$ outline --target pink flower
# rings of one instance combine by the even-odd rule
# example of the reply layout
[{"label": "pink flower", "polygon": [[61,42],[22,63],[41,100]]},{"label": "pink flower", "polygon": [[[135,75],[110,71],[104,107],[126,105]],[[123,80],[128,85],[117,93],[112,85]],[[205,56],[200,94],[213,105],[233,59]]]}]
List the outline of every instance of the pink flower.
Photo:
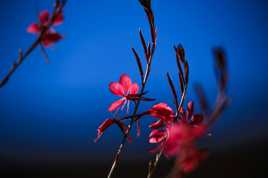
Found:
[{"label": "pink flower", "polygon": [[166,130],[167,134],[167,137],[164,144],[163,148],[164,154],[168,157],[170,157],[178,155],[185,145],[191,145],[196,139],[201,137],[205,132],[206,131],[206,127],[203,125],[194,126],[183,122],[179,122],[168,126]]},{"label": "pink flower", "polygon": [[45,10],[41,12],[39,16],[39,23],[34,23],[30,25],[27,29],[27,32],[35,34],[39,34],[43,33],[42,37],[41,38],[41,43],[46,47],[48,47],[57,42],[63,38],[59,33],[55,32],[52,28],[54,26],[60,25],[63,21],[63,16],[62,11],[58,11],[53,19],[52,18],[47,10]]},{"label": "pink flower", "polygon": [[201,161],[206,158],[207,153],[203,150],[199,150],[195,147],[195,143],[197,139],[204,135],[206,130],[206,126],[202,124],[198,125],[192,125],[188,123],[181,121],[167,125],[165,129],[153,129],[149,136],[149,143],[158,143],[159,145],[150,152],[155,153],[163,150],[163,154],[168,158],[173,157],[178,157],[176,162],[180,168],[181,172],[187,173],[192,171],[197,168],[200,162]]},{"label": "pink flower", "polygon": [[149,136],[149,143],[158,144],[158,146],[150,152],[156,153],[155,152],[163,151],[163,154],[167,157],[178,157],[180,161],[180,165],[185,172],[193,170],[198,164],[201,157],[201,153],[196,149],[194,145],[197,139],[204,135],[205,131],[207,130],[207,126],[203,124],[203,115],[199,114],[193,114],[194,110],[193,102],[190,101],[187,105],[187,109],[185,112],[182,107],[178,115],[179,121],[175,120],[175,115],[172,109],[168,105],[164,103],[160,103],[153,106],[149,111],[150,116],[160,119],[154,122],[149,126],[152,130]]},{"label": "pink flower", "polygon": [[120,77],[119,82],[112,82],[109,84],[109,88],[112,93],[116,95],[122,97],[118,100],[117,100],[110,105],[108,110],[111,112],[120,108],[121,106],[122,110],[124,106],[129,104],[129,100],[131,100],[131,96],[133,96],[137,94],[139,89],[139,87],[137,83],[132,83],[131,79],[130,78],[127,74],[122,74]]},{"label": "pink flower", "polygon": [[167,136],[167,133],[164,131],[162,131],[155,129],[150,133],[149,138],[149,143],[157,143],[161,142],[165,140]]},{"label": "pink flower", "polygon": [[157,118],[165,122],[173,121],[174,117],[174,113],[172,109],[165,103],[160,103],[155,105],[149,110],[150,117],[151,116]]}]

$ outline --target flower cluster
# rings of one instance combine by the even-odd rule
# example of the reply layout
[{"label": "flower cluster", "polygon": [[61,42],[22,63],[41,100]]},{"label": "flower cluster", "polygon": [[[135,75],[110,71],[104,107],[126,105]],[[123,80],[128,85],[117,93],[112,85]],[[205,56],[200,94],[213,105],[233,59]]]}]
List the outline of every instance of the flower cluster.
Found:
[{"label": "flower cluster", "polygon": [[[190,101],[186,104],[186,98],[189,81],[189,67],[184,48],[180,45],[174,46],[176,57],[176,61],[178,72],[178,78],[180,86],[180,96],[171,77],[167,72],[167,78],[173,98],[174,107],[171,107],[165,102],[152,105],[149,109],[141,112],[139,106],[146,101],[154,101],[154,99],[146,97],[148,93],[145,89],[151,70],[151,65],[156,46],[157,33],[156,31],[153,11],[151,7],[151,0],[139,0],[145,11],[150,27],[151,37],[151,41],[147,42],[146,41],[141,30],[139,32],[139,36],[144,52],[144,56],[146,64],[145,71],[142,59],[135,49],[131,48],[138,66],[141,80],[140,85],[133,83],[128,74],[122,74],[118,82],[111,82],[109,85],[109,91],[120,98],[112,103],[108,108],[108,112],[114,112],[113,117],[107,119],[101,123],[97,130],[97,140],[101,137],[108,128],[114,125],[118,126],[123,134],[122,141],[116,152],[115,157],[107,178],[111,177],[119,161],[122,150],[126,144],[126,140],[130,140],[130,132],[135,123],[137,126],[137,132],[139,136],[139,120],[146,118],[151,118],[156,119],[148,126],[151,130],[148,139],[149,143],[156,145],[150,152],[155,155],[155,159],[149,162],[147,178],[151,178],[157,166],[159,159],[162,154],[167,158],[172,158],[176,159],[174,169],[171,176],[178,178],[182,174],[188,173],[195,170],[199,166],[200,162],[207,157],[207,151],[203,149],[198,148],[197,143],[201,137],[205,136],[211,126],[221,114],[227,104],[226,92],[228,77],[225,57],[224,52],[221,48],[214,49],[218,85],[219,90],[215,106],[212,109],[208,104],[204,92],[201,85],[197,85],[196,89],[201,110],[198,114],[194,112],[194,102]],[[133,105],[132,114],[129,114],[129,107]],[[126,113],[124,110],[126,107]]]},{"label": "flower cluster", "polygon": [[151,152],[155,153],[160,151],[163,152],[166,157],[175,157],[179,155],[180,159],[178,159],[181,170],[185,172],[189,172],[193,170],[197,167],[198,163],[203,157],[200,151],[196,148],[195,144],[196,140],[205,134],[207,126],[203,123],[203,116],[199,114],[193,114],[193,103],[191,100],[188,104],[187,110],[185,112],[182,108],[179,113],[179,120],[177,121],[173,111],[167,104],[161,103],[154,105],[150,111],[150,115],[158,119],[149,126],[152,130],[149,136],[149,142],[153,144],[160,144],[154,149]]},{"label": "flower cluster", "polygon": [[55,16],[51,16],[48,11],[49,10],[43,10],[39,15],[39,23],[33,23],[27,28],[27,32],[35,34],[40,35],[40,40],[42,44],[46,47],[48,47],[57,42],[63,38],[61,34],[57,33],[53,28],[53,26],[56,26],[62,24],[64,19],[63,16],[63,14],[61,10],[57,10],[54,15]]}]

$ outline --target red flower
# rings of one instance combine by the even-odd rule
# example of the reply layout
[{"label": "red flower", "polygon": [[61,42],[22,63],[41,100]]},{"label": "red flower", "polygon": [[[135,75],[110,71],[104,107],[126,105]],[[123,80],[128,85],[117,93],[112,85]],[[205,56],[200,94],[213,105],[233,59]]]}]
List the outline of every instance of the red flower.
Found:
[{"label": "red flower", "polygon": [[63,38],[60,34],[54,31],[51,26],[55,26],[60,25],[63,21],[63,16],[62,11],[58,11],[53,19],[52,18],[47,10],[43,11],[42,11],[39,16],[39,23],[34,23],[30,25],[27,29],[27,32],[37,34],[44,33],[41,38],[41,43],[46,47],[48,47],[53,44],[57,42]]},{"label": "red flower", "polygon": [[149,143],[157,143],[161,142],[165,140],[167,136],[167,133],[164,131],[162,131],[155,129],[150,133],[149,138]]},{"label": "red flower", "polygon": [[185,145],[191,145],[195,140],[203,135],[206,129],[207,128],[203,125],[194,126],[183,122],[179,122],[168,126],[166,130],[167,134],[167,137],[164,144],[163,148],[164,154],[168,157],[174,156],[178,155]]},{"label": "red flower", "polygon": [[165,103],[160,103],[155,105],[149,110],[150,117],[151,116],[157,118],[165,122],[173,121],[174,117],[174,113],[172,109]]},{"label": "red flower", "polygon": [[121,99],[117,100],[111,104],[108,110],[111,112],[119,108],[119,107],[123,108],[124,106],[129,104],[129,100],[132,98],[128,97],[131,95],[132,96],[137,94],[139,89],[139,87],[137,83],[132,83],[131,79],[130,78],[127,74],[122,74],[120,77],[119,82],[112,82],[109,84],[109,88],[112,93],[116,95],[121,97]]},{"label": "red flower", "polygon": [[153,123],[149,126],[152,130],[149,136],[149,143],[156,143],[160,144],[151,152],[159,152],[161,149],[166,157],[172,157],[180,155],[180,157],[184,157],[184,160],[180,159],[186,172],[194,168],[197,163],[199,159],[197,152],[193,152],[194,148],[194,142],[200,137],[204,134],[207,128],[206,125],[202,124],[203,119],[203,115],[199,114],[193,114],[194,111],[193,102],[190,101],[187,105],[187,110],[185,111],[181,107],[179,114],[179,121],[176,122],[174,113],[168,105],[164,103],[160,103],[153,106],[149,111],[150,116],[160,119]]}]

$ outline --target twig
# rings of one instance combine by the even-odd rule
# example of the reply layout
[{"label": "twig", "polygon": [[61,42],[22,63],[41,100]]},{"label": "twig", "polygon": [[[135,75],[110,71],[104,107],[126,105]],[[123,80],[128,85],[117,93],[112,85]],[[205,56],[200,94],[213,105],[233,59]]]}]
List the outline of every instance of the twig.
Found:
[{"label": "twig", "polygon": [[151,178],[156,169],[158,163],[163,153],[162,149],[159,153],[157,153],[154,160],[149,162],[149,164],[147,178]]},{"label": "twig", "polygon": [[[174,46],[174,47],[176,54],[177,65],[179,76],[180,85],[181,91],[181,95],[180,102],[178,102],[177,98],[177,93],[174,85],[169,73],[167,73],[167,77],[169,85],[171,89],[176,107],[176,120],[180,119],[179,118],[179,114],[181,107],[182,107],[186,97],[188,87],[189,69],[188,63],[185,57],[185,53],[183,48],[182,45],[177,45],[179,46]],[[149,167],[148,171],[147,178],[151,178],[162,155],[162,149],[158,154],[157,153],[153,162],[149,162]],[[182,69],[181,64],[182,62],[184,66],[184,70]]]}]

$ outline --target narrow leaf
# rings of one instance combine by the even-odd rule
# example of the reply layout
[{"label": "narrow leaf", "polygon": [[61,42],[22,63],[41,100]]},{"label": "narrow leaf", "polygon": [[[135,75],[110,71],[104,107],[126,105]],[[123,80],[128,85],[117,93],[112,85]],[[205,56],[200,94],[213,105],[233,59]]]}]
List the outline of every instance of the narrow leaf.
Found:
[{"label": "narrow leaf", "polygon": [[147,60],[148,60],[148,56],[149,58],[148,53],[147,46],[142,32],[140,28],[139,33],[140,39],[144,50],[144,54],[145,54]]},{"label": "narrow leaf", "polygon": [[184,68],[184,74],[185,80],[185,84],[188,85],[189,77],[189,66],[187,61],[185,59]]},{"label": "narrow leaf", "polygon": [[195,84],[194,88],[199,100],[199,102],[202,112],[206,114],[210,113],[210,108],[208,103],[207,98],[204,91],[203,87],[199,84]]},{"label": "narrow leaf", "polygon": [[181,73],[179,73],[179,76],[180,88],[182,94],[184,91],[184,82],[183,77]]},{"label": "narrow leaf", "polygon": [[177,93],[173,82],[168,72],[167,75],[168,82],[172,92],[175,105],[178,110],[179,105]]},{"label": "narrow leaf", "polygon": [[97,142],[103,134],[105,130],[113,124],[114,124],[114,120],[109,118],[109,119],[104,120],[100,125],[97,130],[97,136],[95,140],[95,142]]},{"label": "narrow leaf", "polygon": [[135,58],[139,69],[141,80],[143,80],[144,74],[142,66],[142,63],[140,58],[138,54],[134,48],[132,48],[132,50],[134,54],[134,56]]},{"label": "narrow leaf", "polygon": [[216,48],[213,50],[214,54],[215,64],[215,68],[217,76],[217,78],[220,90],[221,90],[223,93],[227,86],[228,76],[227,70],[226,59],[226,58],[224,50],[220,48]]}]

